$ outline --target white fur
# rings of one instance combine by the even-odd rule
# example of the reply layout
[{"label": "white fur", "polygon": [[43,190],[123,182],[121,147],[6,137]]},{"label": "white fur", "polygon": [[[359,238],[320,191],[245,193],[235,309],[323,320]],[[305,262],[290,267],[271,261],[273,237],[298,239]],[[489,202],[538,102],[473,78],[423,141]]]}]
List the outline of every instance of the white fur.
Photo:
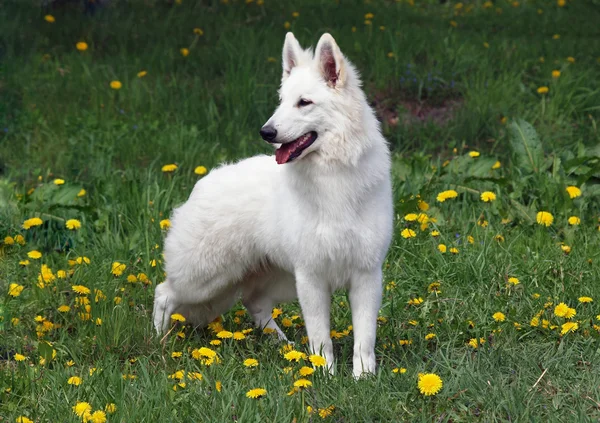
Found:
[{"label": "white fur", "polygon": [[[284,340],[285,335],[271,318],[272,307],[279,302],[299,298],[312,350],[325,356],[332,372],[334,367],[333,349],[330,334],[330,305],[332,292],[339,288],[348,288],[351,305],[354,337],[353,373],[355,377],[376,371],[374,350],[377,318],[382,293],[382,266],[391,238],[393,216],[389,151],[378,122],[363,93],[356,70],[342,54],[331,35],[323,34],[313,56],[311,50],[302,50],[292,33],[287,33],[283,52],[283,73],[279,107],[267,123],[278,130],[276,142],[287,143],[310,131],[316,131],[319,137],[301,156],[289,163],[278,165],[273,156],[257,156],[217,168],[197,183],[188,201],[174,211],[164,250],[167,280],[155,289],[154,323],[159,334],[169,328],[171,313],[180,312],[196,325],[205,325],[229,309],[240,296],[258,326],[274,328]],[[311,100],[313,104],[303,107],[297,105],[299,98]]]}]

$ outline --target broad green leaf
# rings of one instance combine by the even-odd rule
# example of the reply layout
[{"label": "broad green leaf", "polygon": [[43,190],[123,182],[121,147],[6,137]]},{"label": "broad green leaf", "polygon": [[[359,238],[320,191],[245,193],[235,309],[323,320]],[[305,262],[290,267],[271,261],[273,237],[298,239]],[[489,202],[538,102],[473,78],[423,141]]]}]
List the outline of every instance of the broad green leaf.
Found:
[{"label": "broad green leaf", "polygon": [[508,128],[509,133],[510,145],[515,165],[524,173],[539,173],[544,159],[544,154],[542,145],[537,133],[532,125],[523,120],[516,120],[511,123]]}]

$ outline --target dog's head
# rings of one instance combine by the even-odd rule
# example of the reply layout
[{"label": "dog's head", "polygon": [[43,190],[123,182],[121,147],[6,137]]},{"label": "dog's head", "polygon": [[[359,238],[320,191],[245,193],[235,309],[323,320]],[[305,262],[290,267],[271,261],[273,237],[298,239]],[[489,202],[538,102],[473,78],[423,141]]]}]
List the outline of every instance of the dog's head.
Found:
[{"label": "dog's head", "polygon": [[339,142],[340,134],[349,131],[350,122],[362,120],[360,102],[364,99],[357,76],[352,66],[343,55],[333,37],[329,34],[322,35],[313,54],[311,49],[303,50],[292,33],[287,33],[283,49],[283,73],[281,87],[279,91],[280,104],[273,115],[260,130],[260,134],[265,141],[273,144],[277,147],[276,156],[277,163],[282,164],[297,161],[315,151],[323,151],[328,148],[328,144]]}]

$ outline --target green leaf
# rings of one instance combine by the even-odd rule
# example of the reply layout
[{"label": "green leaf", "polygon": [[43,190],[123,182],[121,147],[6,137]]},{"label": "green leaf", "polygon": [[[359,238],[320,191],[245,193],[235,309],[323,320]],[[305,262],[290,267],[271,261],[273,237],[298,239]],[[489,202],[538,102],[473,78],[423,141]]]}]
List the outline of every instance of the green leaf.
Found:
[{"label": "green leaf", "polygon": [[532,125],[521,119],[511,122],[508,128],[509,133],[510,145],[515,165],[524,173],[539,173],[544,159],[544,154],[542,145],[537,133]]},{"label": "green leaf", "polygon": [[52,359],[53,351],[53,347],[46,342],[43,341],[38,343],[38,352],[39,356],[45,359],[48,364]]}]

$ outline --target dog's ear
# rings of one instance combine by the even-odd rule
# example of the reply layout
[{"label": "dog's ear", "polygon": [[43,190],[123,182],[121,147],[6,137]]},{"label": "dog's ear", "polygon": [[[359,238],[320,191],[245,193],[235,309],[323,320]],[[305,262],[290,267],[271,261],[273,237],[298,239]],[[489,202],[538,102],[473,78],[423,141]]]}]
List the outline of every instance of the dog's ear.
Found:
[{"label": "dog's ear", "polygon": [[321,37],[317,45],[315,56],[317,66],[321,74],[329,86],[334,87],[342,87],[346,81],[346,67],[345,60],[338,46],[331,34],[325,33]]},{"label": "dog's ear", "polygon": [[292,33],[288,32],[286,35],[282,55],[282,59],[283,71],[282,80],[285,80],[290,74],[292,69],[296,66],[298,66],[300,58],[303,52],[301,47],[299,43]]}]

